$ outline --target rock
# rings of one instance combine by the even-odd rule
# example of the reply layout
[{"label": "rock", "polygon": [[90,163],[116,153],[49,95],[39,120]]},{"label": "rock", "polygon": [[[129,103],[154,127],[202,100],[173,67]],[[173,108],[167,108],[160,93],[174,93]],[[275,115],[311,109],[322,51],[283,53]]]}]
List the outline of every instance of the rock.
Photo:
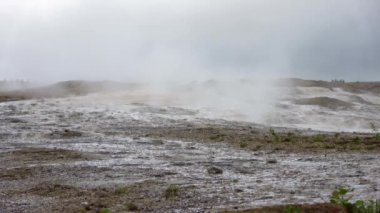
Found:
[{"label": "rock", "polygon": [[153,141],[152,139],[152,144],[155,145],[163,145],[164,143],[165,142],[159,139],[154,139]]},{"label": "rock", "polygon": [[210,174],[223,174],[223,170],[217,167],[211,167],[209,168],[208,168],[207,172]]},{"label": "rock", "polygon": [[62,130],[64,131],[60,131],[56,130],[47,135],[49,138],[54,139],[66,139],[79,137],[83,136],[83,133],[78,131],[69,130],[67,129]]},{"label": "rock", "polygon": [[277,162],[277,160],[275,159],[267,159],[266,163],[267,162],[269,164],[276,164]]},{"label": "rock", "polygon": [[186,166],[190,166],[194,164],[191,162],[173,162],[172,165],[175,166],[183,167]]}]

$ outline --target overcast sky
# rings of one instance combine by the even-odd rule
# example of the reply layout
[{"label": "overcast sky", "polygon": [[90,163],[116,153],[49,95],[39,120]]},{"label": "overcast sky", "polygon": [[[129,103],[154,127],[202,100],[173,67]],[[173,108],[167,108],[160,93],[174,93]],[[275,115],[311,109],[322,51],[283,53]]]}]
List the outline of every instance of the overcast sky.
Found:
[{"label": "overcast sky", "polygon": [[380,1],[374,0],[183,0],[0,0],[0,79],[55,80],[82,79],[101,80],[134,80],[138,79],[151,80],[161,79],[168,80],[199,80],[216,77],[242,77],[246,76],[295,77],[314,79],[380,80]]}]

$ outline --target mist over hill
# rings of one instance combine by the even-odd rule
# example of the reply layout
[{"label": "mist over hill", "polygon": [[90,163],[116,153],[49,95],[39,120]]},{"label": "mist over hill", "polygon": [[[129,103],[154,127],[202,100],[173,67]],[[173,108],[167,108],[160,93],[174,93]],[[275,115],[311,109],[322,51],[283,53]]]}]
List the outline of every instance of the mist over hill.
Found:
[{"label": "mist over hill", "polygon": [[106,102],[110,104],[145,104],[155,107],[179,107],[185,109],[198,110],[201,116],[217,119],[252,122],[266,125],[301,128],[310,128],[318,130],[337,131],[361,131],[370,132],[373,125],[380,127],[380,118],[377,113],[380,108],[380,82],[360,82],[322,81],[295,79],[263,80],[246,80],[224,81],[217,80],[195,81],[183,84],[178,82],[172,82],[153,84],[143,82],[139,83],[135,82],[126,83],[109,81],[66,81],[39,87],[24,89],[0,91],[0,101],[13,101],[35,99],[72,97],[89,95],[96,97],[94,102]]}]

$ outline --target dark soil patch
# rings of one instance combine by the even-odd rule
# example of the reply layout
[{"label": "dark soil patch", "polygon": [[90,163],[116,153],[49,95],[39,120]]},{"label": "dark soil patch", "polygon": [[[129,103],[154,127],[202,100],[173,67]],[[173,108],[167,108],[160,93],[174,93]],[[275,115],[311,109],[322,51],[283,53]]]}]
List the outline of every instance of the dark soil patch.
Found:
[{"label": "dark soil patch", "polygon": [[136,128],[132,127],[128,128],[124,134],[139,137],[146,137],[164,139],[169,139],[200,142],[225,142],[231,144],[237,148],[255,151],[262,150],[270,151],[305,152],[356,152],[374,152],[380,150],[380,142],[379,137],[374,134],[342,133],[319,133],[301,132],[292,130],[276,129],[256,129],[253,127],[228,127],[215,125],[208,127],[144,127]]},{"label": "dark soil patch", "polygon": [[46,135],[48,138],[53,139],[67,139],[81,137],[83,136],[83,133],[78,131],[76,131],[65,129],[66,130],[58,131],[54,131]]},{"label": "dark soil patch", "polygon": [[40,196],[51,197],[60,196],[58,197],[71,196],[78,194],[79,190],[79,189],[76,188],[71,186],[51,183],[41,183],[29,190],[28,191],[27,193],[38,195]]},{"label": "dark soil patch", "polygon": [[299,205],[285,206],[281,206],[265,207],[256,209],[240,211],[226,211],[223,213],[282,213],[287,212],[286,209],[296,209],[300,210],[301,213],[345,213],[347,212],[343,207],[332,204],[325,203],[327,204],[309,204]]},{"label": "dark soil patch", "polygon": [[27,149],[18,150],[7,153],[4,153],[0,154],[0,157],[3,157],[5,155],[14,159],[18,159],[24,162],[33,161],[48,161],[46,162],[65,160],[63,161],[69,160],[73,160],[86,159],[86,158],[83,153],[82,153],[75,151],[59,149],[31,148],[25,148]]},{"label": "dark soil patch", "polygon": [[13,169],[8,169],[0,170],[0,180],[18,180],[27,178],[33,175],[33,169],[29,168],[15,168]]},{"label": "dark soil patch", "polygon": [[86,188],[76,187],[68,185],[55,183],[41,183],[31,188],[24,191],[13,192],[11,196],[27,195],[33,195],[41,197],[41,201],[48,197],[49,203],[44,205],[45,212],[98,212],[102,209],[108,209],[112,212],[121,212],[135,210],[137,209],[143,212],[169,212],[173,209],[186,209],[186,207],[196,207],[195,205],[200,202],[193,188],[189,187],[184,187],[176,196],[169,199],[165,198],[165,190],[168,184],[150,181],[143,182],[124,186],[126,193],[115,193],[116,187],[106,187]]},{"label": "dark soil patch", "polygon": [[338,109],[348,109],[352,107],[354,105],[352,104],[338,99],[326,97],[317,97],[315,98],[308,98],[295,100],[294,103],[300,105],[313,105],[327,108],[335,110]]},{"label": "dark soil patch", "polygon": [[57,149],[35,148],[27,148],[27,147],[20,150],[13,151],[0,153],[0,161],[3,163],[0,166],[0,178],[12,179],[13,176],[15,180],[16,179],[20,179],[28,177],[32,173],[38,172],[42,169],[41,165],[45,164],[58,163],[63,163],[82,160],[90,160],[95,159],[99,157],[94,155],[70,150]]},{"label": "dark soil patch", "polygon": [[17,180],[21,180],[32,177],[51,173],[53,170],[47,166],[40,166],[43,164],[57,163],[61,162],[63,163],[73,161],[94,159],[94,157],[89,155],[74,151],[69,150],[57,149],[28,148],[23,148],[25,149],[8,152],[0,153],[0,158],[3,166],[0,166],[0,180],[13,181]]}]

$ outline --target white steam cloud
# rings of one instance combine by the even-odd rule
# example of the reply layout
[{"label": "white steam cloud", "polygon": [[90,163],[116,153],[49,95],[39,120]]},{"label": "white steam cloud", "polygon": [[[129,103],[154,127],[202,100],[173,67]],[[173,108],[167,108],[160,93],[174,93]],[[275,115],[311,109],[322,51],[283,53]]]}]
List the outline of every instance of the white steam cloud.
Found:
[{"label": "white steam cloud", "polygon": [[114,0],[110,1],[92,0],[0,0],[0,78],[12,79],[43,80],[93,79],[154,81],[161,80],[200,80],[213,78],[250,77],[262,76],[269,77],[286,77],[290,76],[321,79],[342,78],[350,80],[372,80],[378,77],[380,51],[379,2],[374,0],[363,1],[353,0],[326,0],[312,1],[290,0],[279,1],[269,0],[182,0],[178,1],[158,0]]},{"label": "white steam cloud", "polygon": [[[142,83],[140,89],[124,91],[120,94],[113,91],[95,101],[106,99],[112,104],[119,101],[129,104],[136,102],[162,107],[173,106],[199,110],[201,117],[223,118],[258,122],[273,125],[319,128],[323,126],[340,130],[367,129],[370,122],[379,124],[376,107],[369,107],[362,103],[356,103],[356,108],[342,112],[310,106],[293,105],[293,99],[313,97],[319,93],[308,95],[307,90],[289,90],[273,86],[271,79],[293,77],[329,80],[333,79],[358,80],[379,80],[380,60],[380,3],[376,0],[320,0],[316,1],[294,0],[142,0],[0,0],[0,79],[16,79],[45,82],[79,79],[88,80],[111,80]],[[359,96],[328,90],[324,95],[331,98],[344,97],[350,102],[352,98],[375,103],[376,96]]]}]

